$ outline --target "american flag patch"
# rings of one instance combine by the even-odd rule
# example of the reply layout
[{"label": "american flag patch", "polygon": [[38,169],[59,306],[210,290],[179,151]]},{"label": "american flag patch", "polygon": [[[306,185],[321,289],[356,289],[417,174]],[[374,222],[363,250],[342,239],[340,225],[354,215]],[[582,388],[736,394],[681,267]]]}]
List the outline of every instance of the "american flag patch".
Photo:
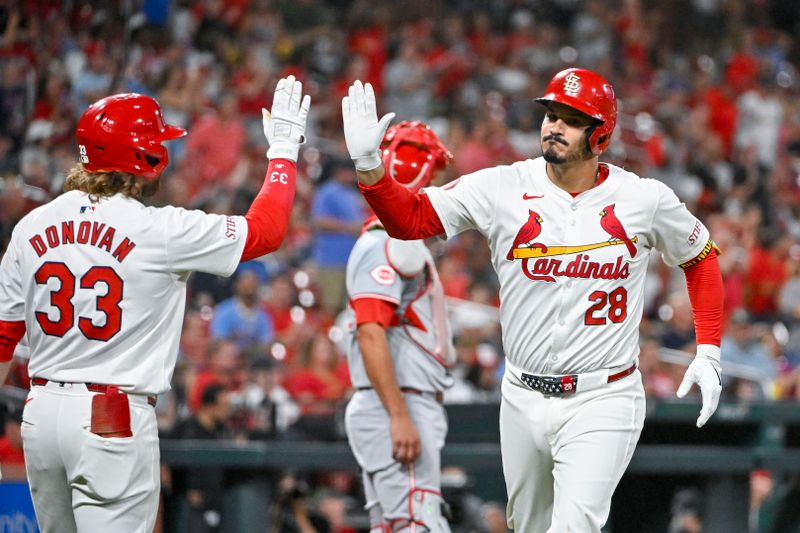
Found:
[{"label": "american flag patch", "polygon": [[80,214],[85,214],[89,215],[90,214],[94,214],[96,207],[97,206],[93,206],[89,205],[91,206],[81,206],[80,209]]}]

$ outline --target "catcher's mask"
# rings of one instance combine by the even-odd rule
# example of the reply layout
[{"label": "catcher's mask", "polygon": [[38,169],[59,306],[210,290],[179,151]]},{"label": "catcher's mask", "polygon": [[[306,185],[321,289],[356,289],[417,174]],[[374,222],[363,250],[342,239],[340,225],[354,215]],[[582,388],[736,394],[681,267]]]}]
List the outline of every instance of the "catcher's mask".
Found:
[{"label": "catcher's mask", "polygon": [[590,70],[577,68],[569,68],[557,73],[548,84],[545,94],[534,100],[546,106],[551,102],[557,102],[573,108],[595,119],[599,123],[588,132],[587,140],[591,154],[600,155],[607,149],[611,139],[611,135],[615,127],[617,111],[616,99],[613,88],[610,83],[597,73]]},{"label": "catcher's mask", "polygon": [[111,95],[90,105],[79,119],[76,132],[80,160],[86,170],[91,172],[106,171],[116,171],[132,174],[149,180],[156,179],[167,165],[169,161],[167,149],[160,143],[164,141],[178,138],[186,135],[186,130],[165,123],[158,103],[151,97],[133,93]]},{"label": "catcher's mask", "polygon": [[428,185],[433,178],[436,171],[446,168],[454,156],[441,141],[429,126],[420,121],[403,121],[389,128],[381,144],[381,151],[384,164],[390,175],[401,184],[414,192]]}]

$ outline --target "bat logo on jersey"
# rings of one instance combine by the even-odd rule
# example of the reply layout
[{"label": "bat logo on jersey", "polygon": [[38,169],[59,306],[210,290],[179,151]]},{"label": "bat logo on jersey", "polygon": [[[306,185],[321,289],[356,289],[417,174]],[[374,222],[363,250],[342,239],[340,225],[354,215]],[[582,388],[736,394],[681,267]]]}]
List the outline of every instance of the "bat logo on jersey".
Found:
[{"label": "bat logo on jersey", "polygon": [[[555,282],[557,277],[593,279],[626,279],[629,275],[629,264],[623,261],[622,256],[618,256],[614,262],[600,262],[591,260],[589,251],[612,246],[625,245],[633,248],[632,257],[637,252],[633,243],[637,242],[638,237],[629,238],[613,212],[613,205],[605,208],[601,215],[608,218],[600,220],[602,228],[614,237],[606,241],[579,245],[547,245],[540,242],[533,242],[542,231],[543,219],[537,212],[530,210],[528,219],[519,230],[506,257],[510,262],[520,258],[523,273],[530,279],[536,281]],[[576,256],[569,261],[555,256]],[[617,233],[612,234],[611,229]]]},{"label": "bat logo on jersey", "polygon": [[636,256],[637,250],[631,239],[628,236],[626,231],[614,212],[615,204],[611,204],[603,209],[600,213],[601,218],[600,223],[602,228],[613,238],[623,242],[627,248],[632,258]]},{"label": "bat logo on jersey", "polygon": [[91,215],[95,213],[96,207],[97,206],[81,206],[80,209],[80,214],[87,215]]}]

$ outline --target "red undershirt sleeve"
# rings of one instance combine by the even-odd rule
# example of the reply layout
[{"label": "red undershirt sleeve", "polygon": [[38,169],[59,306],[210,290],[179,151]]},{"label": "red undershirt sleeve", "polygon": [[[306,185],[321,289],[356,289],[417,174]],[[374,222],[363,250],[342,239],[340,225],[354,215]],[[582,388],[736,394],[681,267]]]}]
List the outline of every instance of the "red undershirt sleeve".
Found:
[{"label": "red undershirt sleeve", "polygon": [[380,220],[390,236],[396,238],[404,240],[413,240],[426,238],[442,234],[445,230],[428,196],[423,193],[413,193],[395,181],[386,172],[381,179],[371,186],[359,185],[362,194]]},{"label": "red undershirt sleeve", "polygon": [[723,282],[718,262],[716,251],[712,247],[710,253],[702,260],[684,269],[694,320],[697,344],[708,344],[720,346],[721,340],[724,294]]},{"label": "red undershirt sleeve", "polygon": [[350,301],[355,312],[356,318],[356,327],[366,323],[371,322],[375,322],[379,324],[384,328],[388,328],[393,319],[396,305],[384,300],[373,298],[366,298],[366,297]]},{"label": "red undershirt sleeve", "polygon": [[0,362],[6,362],[12,359],[15,348],[26,332],[25,321],[4,321],[0,320]]},{"label": "red undershirt sleeve", "polygon": [[295,194],[296,182],[296,163],[286,159],[272,159],[269,163],[263,186],[252,203],[245,217],[248,227],[247,238],[240,262],[244,262],[273,252],[279,248],[286,234]]}]

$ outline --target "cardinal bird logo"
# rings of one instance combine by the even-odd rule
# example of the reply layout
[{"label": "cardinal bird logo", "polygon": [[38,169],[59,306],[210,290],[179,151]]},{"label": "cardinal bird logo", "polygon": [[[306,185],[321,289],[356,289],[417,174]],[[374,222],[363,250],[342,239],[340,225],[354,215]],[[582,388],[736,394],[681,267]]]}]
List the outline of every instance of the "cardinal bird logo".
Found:
[{"label": "cardinal bird logo", "polygon": [[628,236],[623,226],[614,212],[615,204],[611,204],[603,209],[599,214],[601,216],[600,223],[601,226],[611,237],[623,242],[627,248],[632,258],[636,256],[637,250],[634,244]]},{"label": "cardinal bird logo", "polygon": [[[514,261],[514,250],[533,241],[541,232],[543,220],[537,212],[529,210],[529,217],[525,224],[519,230],[507,255],[507,260]],[[532,243],[529,248],[539,248],[543,253],[547,253],[547,245],[540,243]]]}]

